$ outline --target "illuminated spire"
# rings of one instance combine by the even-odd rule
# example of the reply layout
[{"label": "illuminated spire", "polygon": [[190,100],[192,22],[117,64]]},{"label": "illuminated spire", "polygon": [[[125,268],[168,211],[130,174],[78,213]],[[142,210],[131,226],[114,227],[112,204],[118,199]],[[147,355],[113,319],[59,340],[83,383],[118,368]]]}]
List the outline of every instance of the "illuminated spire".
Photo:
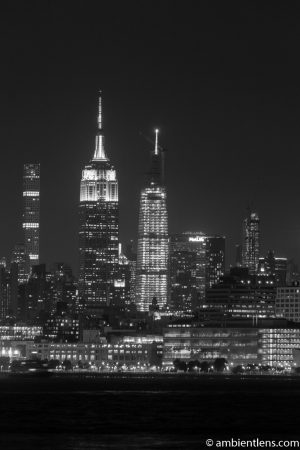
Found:
[{"label": "illuminated spire", "polygon": [[98,133],[96,137],[96,145],[93,160],[100,160],[107,161],[107,159],[104,147],[104,136],[102,130],[102,92],[100,89],[99,93],[98,114],[98,121],[97,119],[98,125]]},{"label": "illuminated spire", "polygon": [[155,155],[158,155],[158,134],[159,130],[157,129],[155,129],[155,149],[154,153],[155,151]]},{"label": "illuminated spire", "polygon": [[98,129],[101,130],[102,130],[102,92],[103,91],[99,90],[99,101],[98,106],[99,104],[98,109]]}]

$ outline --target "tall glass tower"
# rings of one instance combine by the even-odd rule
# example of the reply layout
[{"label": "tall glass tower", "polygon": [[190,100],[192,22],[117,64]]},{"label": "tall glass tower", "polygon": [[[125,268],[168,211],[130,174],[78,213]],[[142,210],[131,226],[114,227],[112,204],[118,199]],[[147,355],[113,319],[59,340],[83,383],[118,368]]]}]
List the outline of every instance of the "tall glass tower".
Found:
[{"label": "tall glass tower", "polygon": [[249,268],[249,273],[254,275],[256,272],[258,267],[260,247],[260,238],[259,227],[260,221],[257,213],[253,212],[249,210],[247,216],[244,220],[243,225],[243,239],[242,262],[242,266]]},{"label": "tall glass tower", "polygon": [[80,268],[79,273],[79,293],[88,311],[97,313],[100,308],[111,303],[113,296],[114,281],[118,270],[119,217],[118,186],[116,171],[105,152],[104,145],[104,136],[102,126],[102,100],[101,93],[99,98],[98,129],[93,159],[83,168],[80,190],[79,218],[80,222],[79,237]]},{"label": "tall glass tower", "polygon": [[25,265],[25,273],[28,278],[29,276],[33,265],[39,265],[39,233],[40,211],[40,164],[25,164],[23,174],[23,225],[24,235],[25,257],[26,260]]},{"label": "tall glass tower", "polygon": [[168,292],[168,260],[169,254],[168,231],[168,221],[166,201],[166,189],[164,185],[163,154],[162,150],[158,147],[158,130],[156,130],[155,148],[151,155],[152,161],[151,169],[149,173],[147,185],[141,192],[140,203],[138,235],[137,261],[136,280],[136,306],[139,311],[148,311],[153,299],[155,298],[159,307],[165,306],[167,302]]}]

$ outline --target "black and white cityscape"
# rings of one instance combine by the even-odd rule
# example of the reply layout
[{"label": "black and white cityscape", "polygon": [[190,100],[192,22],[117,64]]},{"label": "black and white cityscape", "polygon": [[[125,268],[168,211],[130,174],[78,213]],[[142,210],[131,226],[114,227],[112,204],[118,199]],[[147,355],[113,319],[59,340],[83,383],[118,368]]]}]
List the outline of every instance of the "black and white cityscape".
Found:
[{"label": "black and white cityscape", "polygon": [[1,351],[2,367],[16,371],[29,371],[39,362],[46,367],[73,370],[84,369],[97,372],[136,371],[209,371],[242,373],[247,372],[287,373],[296,372],[300,363],[300,275],[296,264],[271,249],[265,255],[261,253],[260,217],[253,207],[245,208],[241,229],[241,241],[235,245],[236,261],[231,267],[226,267],[226,236],[205,233],[199,230],[170,234],[168,226],[168,192],[165,181],[166,152],[159,140],[159,129],[155,129],[149,140],[150,165],[145,167],[145,180],[140,192],[137,235],[135,239],[122,245],[120,238],[120,217],[117,161],[111,161],[110,152],[106,147],[103,126],[105,122],[105,106],[101,91],[95,99],[97,126],[94,151],[82,169],[80,186],[74,187],[80,194],[78,206],[78,277],[74,275],[74,269],[66,262],[54,262],[49,268],[40,259],[40,237],[44,235],[40,222],[42,168],[40,163],[27,162],[23,168],[23,205],[22,218],[23,241],[16,243],[10,259],[2,256],[0,273],[1,327]]},{"label": "black and white cityscape", "polygon": [[57,2],[29,0],[6,3],[0,16],[0,147],[0,447],[4,449],[93,450],[190,449],[228,447],[299,447],[300,351],[300,215],[298,208],[300,121],[299,11],[293,5],[247,1],[238,4],[170,1],[126,2]]}]

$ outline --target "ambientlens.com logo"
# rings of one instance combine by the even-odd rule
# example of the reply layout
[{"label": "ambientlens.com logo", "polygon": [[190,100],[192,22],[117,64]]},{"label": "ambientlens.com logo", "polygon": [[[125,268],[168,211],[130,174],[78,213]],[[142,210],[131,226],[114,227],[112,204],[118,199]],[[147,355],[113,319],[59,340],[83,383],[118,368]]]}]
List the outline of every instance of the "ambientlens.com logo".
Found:
[{"label": "ambientlens.com logo", "polygon": [[206,439],[206,447],[227,448],[275,448],[277,447],[282,448],[300,448],[300,441],[296,440],[262,440],[257,438],[250,440],[243,440],[238,438],[236,439],[232,438],[228,440],[220,440]]}]

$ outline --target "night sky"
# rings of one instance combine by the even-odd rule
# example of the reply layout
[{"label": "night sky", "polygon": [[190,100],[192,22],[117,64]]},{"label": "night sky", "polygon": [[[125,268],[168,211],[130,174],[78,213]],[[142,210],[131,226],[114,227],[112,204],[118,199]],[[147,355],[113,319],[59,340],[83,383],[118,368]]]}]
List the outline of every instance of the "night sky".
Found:
[{"label": "night sky", "polygon": [[41,262],[65,261],[71,263],[76,272],[78,264],[78,208],[81,171],[93,156],[99,87],[103,92],[104,124],[107,153],[118,171],[120,200],[120,233],[123,244],[137,236],[139,195],[149,163],[150,144],[139,133],[152,137],[155,126],[160,128],[160,142],[167,150],[167,184],[170,232],[195,230],[226,235],[228,242],[228,262],[234,259],[234,244],[241,241],[242,221],[249,201],[261,217],[262,254],[270,248],[279,256],[295,257],[300,262],[299,154],[300,150],[300,65],[300,11],[282,2],[278,7],[269,2],[190,2],[163,1],[123,2],[11,1],[1,6],[0,23],[0,142],[1,154],[0,177],[0,256],[10,257],[14,243],[22,241],[21,217],[22,213],[22,167],[25,162],[41,162]]}]

